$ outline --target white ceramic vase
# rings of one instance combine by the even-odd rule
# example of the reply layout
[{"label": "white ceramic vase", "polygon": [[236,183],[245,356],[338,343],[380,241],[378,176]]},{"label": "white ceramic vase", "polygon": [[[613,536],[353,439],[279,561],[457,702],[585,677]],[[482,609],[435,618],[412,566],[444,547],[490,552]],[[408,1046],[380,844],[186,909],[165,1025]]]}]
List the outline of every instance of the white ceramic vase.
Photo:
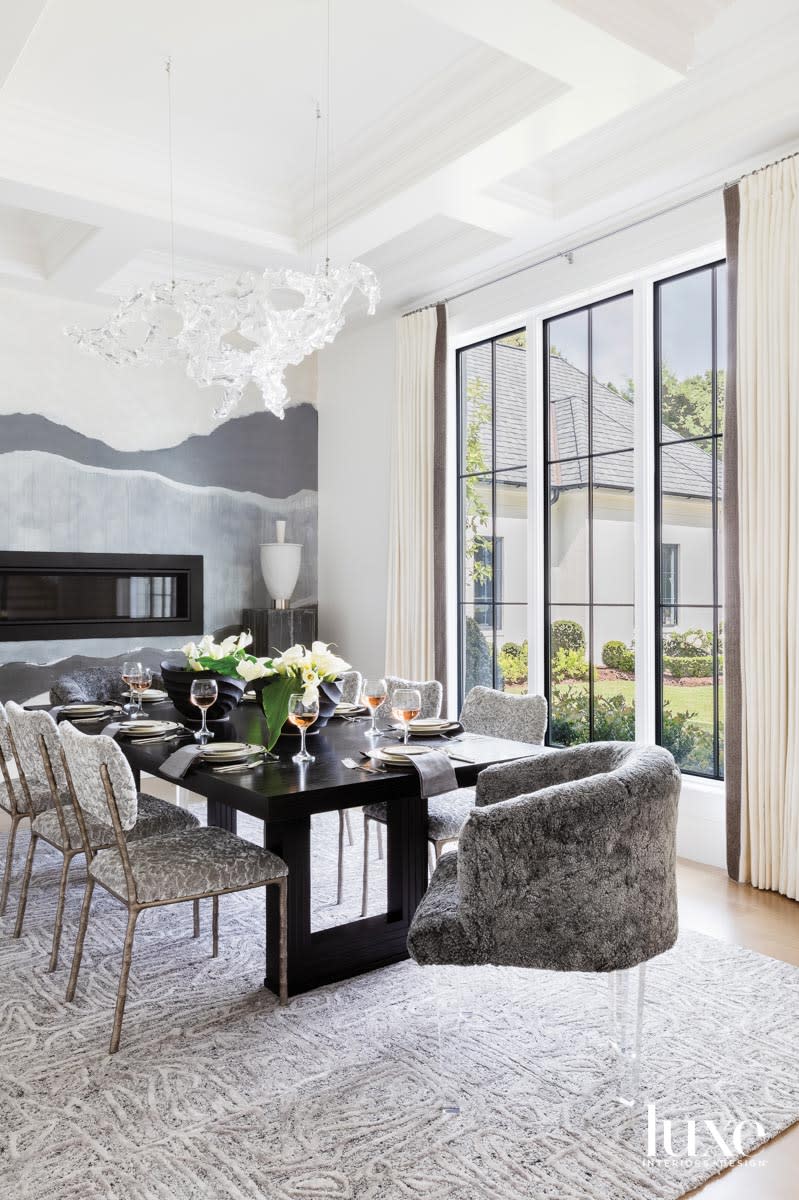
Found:
[{"label": "white ceramic vase", "polygon": [[301,564],[302,544],[285,543],[285,521],[276,521],[276,542],[260,545],[260,558],[262,574],[268,591],[275,601],[276,608],[285,609],[289,607],[289,602],[297,582]]}]

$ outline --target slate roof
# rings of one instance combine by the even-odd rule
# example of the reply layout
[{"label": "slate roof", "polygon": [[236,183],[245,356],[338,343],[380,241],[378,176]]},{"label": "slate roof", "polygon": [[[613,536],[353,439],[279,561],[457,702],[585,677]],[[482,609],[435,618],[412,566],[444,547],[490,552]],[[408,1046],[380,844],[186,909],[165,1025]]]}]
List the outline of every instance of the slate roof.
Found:
[{"label": "slate roof", "polygon": [[[588,485],[588,461],[577,456],[588,453],[588,376],[564,359],[552,355],[549,366],[551,457],[553,485],[566,489]],[[633,490],[634,454],[610,454],[614,451],[632,451],[634,440],[634,410],[632,402],[595,380],[593,387],[593,414],[594,486]],[[526,350],[498,343],[496,350],[496,462],[498,471],[526,463],[527,453]],[[703,449],[693,443],[680,443],[663,453],[661,468],[663,489],[667,494],[710,499],[712,495],[712,459]],[[490,382],[491,360],[489,343],[468,350],[466,362],[467,379]],[[486,463],[491,461],[490,430],[486,430],[483,441]],[[677,433],[663,425],[663,441],[676,440]],[[526,481],[526,471],[518,475],[519,482]]]}]

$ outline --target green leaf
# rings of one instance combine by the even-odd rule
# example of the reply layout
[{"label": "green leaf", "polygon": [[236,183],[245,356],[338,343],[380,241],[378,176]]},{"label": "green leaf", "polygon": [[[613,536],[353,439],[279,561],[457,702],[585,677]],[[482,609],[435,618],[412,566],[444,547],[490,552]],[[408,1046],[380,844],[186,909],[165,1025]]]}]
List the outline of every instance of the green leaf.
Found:
[{"label": "green leaf", "polygon": [[262,707],[268,726],[268,736],[267,749],[271,751],[279,737],[288,714],[289,699],[292,694],[302,689],[302,684],[295,675],[275,675],[264,687],[261,694]]}]

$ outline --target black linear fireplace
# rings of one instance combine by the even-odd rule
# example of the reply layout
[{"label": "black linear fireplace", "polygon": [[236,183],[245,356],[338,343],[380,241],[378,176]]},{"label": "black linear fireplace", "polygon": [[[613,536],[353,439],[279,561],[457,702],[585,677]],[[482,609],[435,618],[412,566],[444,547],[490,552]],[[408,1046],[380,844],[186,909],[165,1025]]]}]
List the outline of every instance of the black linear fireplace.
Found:
[{"label": "black linear fireplace", "polygon": [[203,628],[203,557],[197,556],[0,552],[0,642],[7,641],[139,636],[192,635]]}]

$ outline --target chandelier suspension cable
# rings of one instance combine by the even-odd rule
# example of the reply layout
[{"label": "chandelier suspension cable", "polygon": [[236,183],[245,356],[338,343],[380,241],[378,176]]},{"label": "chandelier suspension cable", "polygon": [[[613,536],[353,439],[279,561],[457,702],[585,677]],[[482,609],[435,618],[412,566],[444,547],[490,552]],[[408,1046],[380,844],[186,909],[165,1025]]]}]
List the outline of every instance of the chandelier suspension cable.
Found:
[{"label": "chandelier suspension cable", "polygon": [[318,212],[317,207],[318,189],[320,126],[322,118],[321,106],[317,99],[315,107],[315,127],[312,182],[312,205],[309,242],[309,251],[312,269],[315,262],[315,249],[317,238],[317,228]]},{"label": "chandelier suspension cable", "polygon": [[325,187],[325,273],[329,274],[330,259],[329,250],[330,215],[331,139],[332,114],[331,99],[332,49],[332,0],[327,0],[327,20],[326,39],[327,43],[326,68],[326,141],[325,168],[326,172]]},{"label": "chandelier suspension cable", "polygon": [[176,281],[175,262],[175,229],[174,206],[174,178],[173,155],[173,120],[172,97],[172,61],[171,56],[166,59],[165,68],[167,83],[168,154],[169,187],[170,237],[170,259],[171,287],[174,294]]}]

